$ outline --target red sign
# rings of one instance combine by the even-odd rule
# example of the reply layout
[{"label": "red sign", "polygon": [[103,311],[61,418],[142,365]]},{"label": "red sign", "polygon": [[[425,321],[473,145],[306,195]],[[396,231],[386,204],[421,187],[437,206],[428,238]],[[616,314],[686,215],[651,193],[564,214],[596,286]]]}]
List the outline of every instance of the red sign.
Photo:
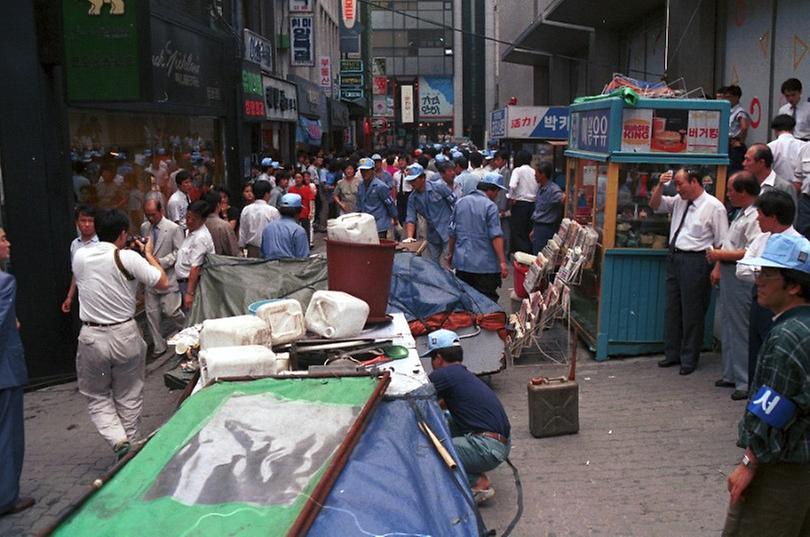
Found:
[{"label": "red sign", "polygon": [[244,102],[244,112],[245,116],[250,117],[265,117],[265,106],[263,100],[250,100],[246,99]]},{"label": "red sign", "polygon": [[373,94],[378,95],[387,95],[388,91],[387,92],[388,81],[386,77],[382,76],[374,76],[373,79]]},{"label": "red sign", "polygon": [[356,21],[357,12],[356,8],[356,4],[357,0],[341,0],[342,10],[342,17],[344,26],[348,29],[351,29],[354,25]]}]

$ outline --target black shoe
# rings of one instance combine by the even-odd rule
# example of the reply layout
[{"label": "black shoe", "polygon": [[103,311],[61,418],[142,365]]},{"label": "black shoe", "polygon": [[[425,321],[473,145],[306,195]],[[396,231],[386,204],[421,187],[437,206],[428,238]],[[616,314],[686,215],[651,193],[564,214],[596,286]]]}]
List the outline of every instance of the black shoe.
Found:
[{"label": "black shoe", "polygon": [[657,363],[659,367],[663,368],[672,367],[680,364],[681,363],[677,360],[673,360],[663,359],[657,362]]},{"label": "black shoe", "polygon": [[746,400],[748,399],[749,395],[748,391],[738,390],[734,390],[734,391],[731,395],[731,399],[735,401]]},{"label": "black shoe", "polygon": [[716,381],[715,381],[714,385],[715,387],[726,388],[732,388],[736,386],[733,382],[725,381],[724,379],[720,379]]},{"label": "black shoe", "polygon": [[692,373],[696,370],[696,366],[682,366],[679,371],[679,374],[684,376]]}]

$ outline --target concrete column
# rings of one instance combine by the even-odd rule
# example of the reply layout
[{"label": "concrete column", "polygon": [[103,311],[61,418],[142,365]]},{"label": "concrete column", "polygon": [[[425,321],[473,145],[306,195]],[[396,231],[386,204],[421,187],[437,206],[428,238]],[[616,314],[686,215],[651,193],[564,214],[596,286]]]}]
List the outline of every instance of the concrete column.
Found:
[{"label": "concrete column", "polygon": [[[454,72],[453,79],[454,106],[453,119],[453,132],[455,137],[463,136],[463,79],[464,59],[462,41],[462,33],[457,31],[453,33]],[[462,25],[462,0],[453,0],[453,26],[460,29]]]}]

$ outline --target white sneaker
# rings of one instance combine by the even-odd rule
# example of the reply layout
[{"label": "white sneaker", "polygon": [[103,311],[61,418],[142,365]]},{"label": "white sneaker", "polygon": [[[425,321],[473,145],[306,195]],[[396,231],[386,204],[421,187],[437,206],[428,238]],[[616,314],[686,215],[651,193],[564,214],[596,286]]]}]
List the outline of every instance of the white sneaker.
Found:
[{"label": "white sneaker", "polygon": [[473,489],[473,496],[476,504],[479,505],[485,502],[494,497],[495,493],[494,488],[491,487],[486,489]]}]

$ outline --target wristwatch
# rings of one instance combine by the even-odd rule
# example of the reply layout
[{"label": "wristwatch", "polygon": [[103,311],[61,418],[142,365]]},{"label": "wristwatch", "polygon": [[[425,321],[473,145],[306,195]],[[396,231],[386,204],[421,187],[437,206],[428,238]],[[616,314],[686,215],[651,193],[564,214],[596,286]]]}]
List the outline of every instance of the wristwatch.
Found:
[{"label": "wristwatch", "polygon": [[745,454],[744,454],[741,461],[741,464],[745,467],[749,469],[754,470],[756,466],[753,460],[752,460]]}]

